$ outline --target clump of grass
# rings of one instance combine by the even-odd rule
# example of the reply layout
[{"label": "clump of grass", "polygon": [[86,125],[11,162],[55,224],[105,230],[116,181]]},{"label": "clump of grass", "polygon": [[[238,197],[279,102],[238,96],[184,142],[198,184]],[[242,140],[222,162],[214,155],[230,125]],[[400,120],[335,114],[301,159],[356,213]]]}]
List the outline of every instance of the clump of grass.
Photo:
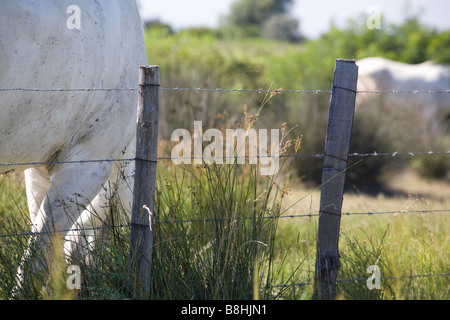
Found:
[{"label": "clump of grass", "polygon": [[[9,299],[16,284],[16,274],[23,254],[27,246],[29,229],[29,218],[27,215],[27,202],[25,194],[25,188],[22,175],[13,173],[0,175],[0,232],[1,236],[0,241],[0,299]],[[32,298],[37,296],[35,291],[31,286],[27,286],[23,289],[28,292],[24,296]]]},{"label": "clump of grass", "polygon": [[[234,299],[273,298],[272,286],[278,281],[279,275],[275,269],[275,244],[278,222],[281,211],[281,202],[288,192],[290,178],[288,174],[278,181],[280,177],[261,177],[258,165],[212,164],[213,165],[167,167],[164,176],[160,174],[157,184],[156,201],[157,222],[155,229],[152,287],[152,297],[159,299]],[[260,109],[257,114],[250,114],[244,108],[243,128],[250,129],[259,116]],[[293,143],[286,139],[287,129],[283,126],[281,151],[285,152]],[[302,140],[298,140],[292,145],[297,153]]]},{"label": "clump of grass", "polygon": [[[372,217],[371,223],[364,223],[365,227],[358,230],[350,230],[345,229],[342,233],[341,257],[342,267],[339,274],[339,280],[345,280],[337,284],[344,299],[373,300],[410,300],[443,300],[448,299],[450,293],[448,259],[444,252],[448,252],[449,242],[442,225],[448,220],[444,215],[413,214],[389,217]],[[370,275],[366,271],[370,265],[377,265],[381,273],[381,289],[369,290],[366,284]],[[354,218],[358,221],[364,218]]]},{"label": "clump of grass", "polygon": [[338,278],[338,289],[342,292],[341,297],[346,299],[381,300],[387,296],[392,296],[392,290],[388,283],[383,280],[383,290],[370,290],[367,286],[367,279],[372,275],[367,273],[368,266],[374,266],[383,272],[382,275],[384,277],[392,275],[390,271],[390,265],[384,252],[385,242],[385,237],[389,229],[388,225],[383,234],[368,235],[363,229],[362,232],[366,238],[362,241],[354,237],[344,233],[343,236],[345,243],[345,249],[341,251],[341,258],[343,267],[339,273],[340,281]]}]

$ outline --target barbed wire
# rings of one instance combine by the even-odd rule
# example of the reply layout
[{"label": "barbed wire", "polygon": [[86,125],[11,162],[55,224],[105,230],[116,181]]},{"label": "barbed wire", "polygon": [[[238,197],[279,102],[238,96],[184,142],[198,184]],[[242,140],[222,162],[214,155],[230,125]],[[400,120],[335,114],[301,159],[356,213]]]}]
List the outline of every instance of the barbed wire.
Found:
[{"label": "barbed wire", "polygon": [[140,89],[136,88],[81,88],[67,89],[61,88],[49,89],[27,88],[0,88],[0,92],[12,92],[16,91],[29,92],[86,92],[107,91],[137,91]]},{"label": "barbed wire", "polygon": [[[221,222],[226,221],[246,221],[284,219],[307,218],[319,217],[320,213],[310,213],[308,214],[298,214],[275,216],[249,217],[238,217],[216,218],[206,218],[179,220],[169,220],[155,221],[152,223],[156,225],[169,224],[201,223]],[[0,235],[0,239],[3,238],[19,237],[24,236],[47,235],[53,235],[63,233],[90,231],[98,231],[106,229],[124,228],[128,228],[132,226],[132,222],[127,224],[124,224],[112,226],[90,227],[86,228],[73,228],[64,230],[56,231],[32,232],[27,232],[15,234],[8,234]],[[413,214],[436,213],[450,212],[450,209],[439,209],[437,210],[407,210],[385,211],[355,212],[349,212],[341,213],[341,216],[366,215],[391,215],[395,216],[401,214]]]},{"label": "barbed wire", "polygon": [[450,94],[450,89],[445,89],[447,90],[356,90],[357,93],[363,93],[382,94],[386,93],[397,94],[446,94]]},{"label": "barbed wire", "polygon": [[[432,277],[443,277],[450,276],[450,273],[438,273],[436,274],[428,274],[414,275],[394,276],[380,277],[380,280],[388,280],[411,279],[417,278]],[[296,286],[305,286],[312,285],[315,283],[313,282],[301,282],[297,283],[280,285],[275,285],[269,287],[271,288],[286,288]],[[340,279],[336,280],[336,283],[360,282],[365,282],[369,279],[367,278],[354,278],[350,279]]]},{"label": "barbed wire", "polygon": [[[193,160],[200,159],[215,160],[220,159],[224,160],[229,159],[247,159],[249,156],[234,156],[212,157],[199,157],[191,156],[189,157],[159,157],[154,160],[149,160],[134,158],[108,159],[110,158],[103,159],[58,161],[42,162],[41,161],[35,162],[0,163],[0,167],[24,167],[31,166],[50,165],[73,164],[95,163],[108,162],[123,162],[144,161],[155,162],[161,160]],[[432,151],[426,152],[398,152],[380,153],[376,152],[370,153],[352,153],[348,154],[348,157],[357,157],[361,158],[376,157],[401,157],[408,156],[406,157],[429,156],[441,156],[450,155],[450,151],[440,151],[438,152]],[[327,154],[322,154],[306,154],[284,155],[279,155],[253,156],[258,159],[278,157],[279,158],[293,158],[297,159],[306,158],[315,158],[319,159],[324,158]]]},{"label": "barbed wire", "polygon": [[375,152],[371,153],[353,153],[349,154],[349,157],[393,157],[410,156],[408,157],[435,155],[450,155],[450,151],[437,152],[429,151],[427,152],[404,152],[398,153],[400,152],[386,153],[379,153]]},{"label": "barbed wire", "polygon": [[[312,94],[319,94],[324,93],[328,94],[332,93],[332,90],[299,90],[287,89],[289,90],[281,89],[268,89],[270,90],[259,88],[261,89],[227,89],[215,88],[217,89],[209,88],[166,88],[162,87],[161,90],[168,91],[172,91],[181,92],[185,91],[204,92],[234,92],[241,93],[245,92],[256,93],[277,93],[281,94],[283,93]],[[353,90],[357,93],[361,93],[384,94],[388,93],[395,94],[450,94],[450,89],[445,90]]]},{"label": "barbed wire", "polygon": [[[402,157],[406,156],[411,157],[421,156],[442,155],[450,155],[450,151],[434,152],[435,151],[421,152],[399,152],[379,153],[375,151],[371,153],[352,153],[348,154],[348,157],[358,157],[362,158],[373,157]],[[301,158],[305,157],[314,158],[324,158],[327,154],[306,154],[304,155],[300,154],[295,155],[280,155],[279,158]]]},{"label": "barbed wire", "polygon": [[7,167],[19,167],[34,166],[47,165],[68,164],[80,164],[91,163],[112,162],[130,162],[135,161],[141,159],[131,158],[125,158],[123,159],[103,159],[83,160],[61,161],[39,162],[33,162],[5,163],[1,163],[0,166]]},{"label": "barbed wire", "polygon": [[261,89],[238,89],[206,88],[167,88],[161,87],[160,90],[167,91],[184,92],[182,91],[197,92],[223,92],[246,93],[280,93],[278,94],[287,93],[296,93],[300,94],[305,93],[309,94],[310,93],[318,94],[322,93],[326,93],[328,94],[332,92],[331,90],[295,90],[273,89],[268,89],[270,90],[259,88]]},{"label": "barbed wire", "polygon": [[[189,88],[167,87],[160,87],[160,90],[165,91],[186,92],[184,91],[193,92],[214,92],[249,93],[280,93],[315,94],[321,94],[323,93],[328,94],[332,93],[332,90],[312,89],[306,90],[284,89],[265,89],[261,88],[257,89],[234,89],[212,88]],[[84,92],[107,91],[139,91],[139,88],[79,88],[69,89],[59,88],[51,89],[29,88],[0,88],[0,92],[18,91],[29,92]],[[356,93],[385,94],[450,94],[450,89],[442,90],[397,90],[355,90]]]}]

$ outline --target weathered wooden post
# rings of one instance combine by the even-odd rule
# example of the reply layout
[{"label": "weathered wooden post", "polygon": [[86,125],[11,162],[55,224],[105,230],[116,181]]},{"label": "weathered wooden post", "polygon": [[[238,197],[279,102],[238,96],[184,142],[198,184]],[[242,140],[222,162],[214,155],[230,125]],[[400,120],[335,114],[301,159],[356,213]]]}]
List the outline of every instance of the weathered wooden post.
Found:
[{"label": "weathered wooden post", "polygon": [[132,210],[130,243],[130,269],[134,296],[141,290],[147,295],[150,290],[150,280],[152,257],[153,235],[152,224],[154,220],[154,198],[156,178],[158,135],[159,100],[160,70],[158,66],[141,66],[139,78],[139,99],[137,119],[137,127],[135,169],[134,192]]},{"label": "weathered wooden post", "polygon": [[341,212],[347,163],[353,123],[358,73],[358,68],[353,60],[344,60],[338,59],[335,66],[327,132],[325,147],[325,154],[323,166],[319,222],[318,230],[314,296],[317,299],[322,299],[326,300],[335,299],[336,293],[336,279],[340,264],[338,247]]}]

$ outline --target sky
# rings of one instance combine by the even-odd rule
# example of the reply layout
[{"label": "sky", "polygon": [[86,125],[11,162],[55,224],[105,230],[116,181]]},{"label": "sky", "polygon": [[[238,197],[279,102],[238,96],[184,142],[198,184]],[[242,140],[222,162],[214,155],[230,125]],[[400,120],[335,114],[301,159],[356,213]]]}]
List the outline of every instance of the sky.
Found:
[{"label": "sky", "polygon": [[[292,15],[300,21],[300,32],[308,38],[316,38],[329,29],[331,22],[340,27],[344,27],[348,18],[357,17],[362,14],[371,15],[375,11],[367,12],[371,6],[376,6],[382,14],[381,29],[384,23],[402,23],[405,13],[405,8],[409,6],[409,11],[414,14],[418,13],[421,21],[434,27],[438,30],[450,30],[450,0],[323,0],[295,0],[295,4],[291,11]],[[201,26],[214,27],[218,26],[220,17],[228,14],[231,5],[235,0],[139,0],[141,4],[141,13],[144,20],[157,19],[169,24],[176,29]]]}]

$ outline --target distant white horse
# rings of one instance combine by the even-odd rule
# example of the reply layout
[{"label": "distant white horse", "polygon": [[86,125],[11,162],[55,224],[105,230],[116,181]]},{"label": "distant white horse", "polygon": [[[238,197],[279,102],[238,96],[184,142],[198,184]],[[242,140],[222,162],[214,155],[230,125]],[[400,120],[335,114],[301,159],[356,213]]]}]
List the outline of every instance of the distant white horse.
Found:
[{"label": "distant white horse", "polygon": [[[70,161],[127,158],[134,158],[137,102],[137,91],[123,90],[105,91],[68,91],[48,92],[0,91],[0,163],[50,163],[41,165],[0,166],[0,173],[15,169],[25,170],[26,188],[33,232],[40,233],[31,240],[46,258],[51,260],[52,248],[48,247],[52,231],[61,231],[63,236],[73,240],[79,235],[75,232],[68,234],[67,230],[81,226],[92,226],[92,212],[103,213],[108,188],[119,181],[119,167],[111,162],[91,162],[80,164],[64,163]],[[79,88],[136,88],[138,83],[139,65],[147,64],[141,20],[135,0],[79,0],[70,2],[57,0],[1,0],[0,5],[0,88],[74,89]],[[125,207],[131,205],[132,181],[121,181],[118,192]],[[133,162],[124,171],[132,180]],[[71,251],[72,243],[67,241],[67,252]]]},{"label": "distant white horse", "polygon": [[[412,91],[416,90],[420,92],[427,91],[439,91],[444,92],[450,89],[450,67],[429,62],[413,65],[393,61],[382,58],[374,57],[359,60],[355,63],[359,66],[358,85],[357,89],[363,91],[385,90]],[[382,94],[382,101],[384,105],[389,108],[408,107],[419,111],[426,123],[430,124],[434,128],[441,126],[444,122],[449,120],[450,114],[450,93],[415,93],[392,93]],[[357,104],[359,104],[378,99],[379,94],[367,93],[361,93],[357,95]]]}]

